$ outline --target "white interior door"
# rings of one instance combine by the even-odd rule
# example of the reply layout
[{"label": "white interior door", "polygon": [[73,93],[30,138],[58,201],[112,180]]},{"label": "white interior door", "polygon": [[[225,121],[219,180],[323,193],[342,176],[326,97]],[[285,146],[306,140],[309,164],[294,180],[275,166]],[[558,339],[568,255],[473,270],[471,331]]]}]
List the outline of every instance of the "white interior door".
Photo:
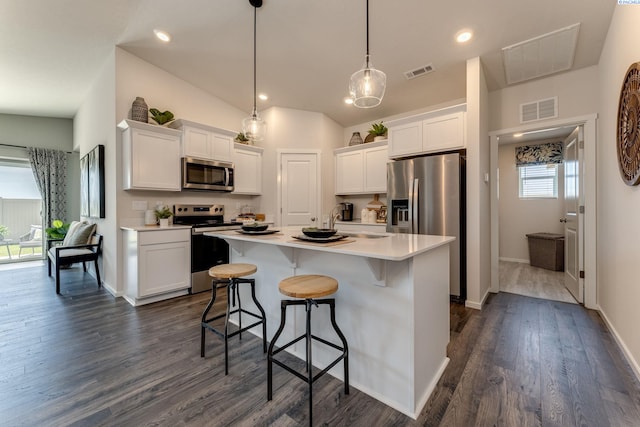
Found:
[{"label": "white interior door", "polygon": [[281,226],[314,226],[319,223],[318,219],[320,206],[319,199],[319,153],[280,153],[280,175],[281,180],[280,191],[280,219]]},{"label": "white interior door", "polygon": [[561,220],[565,226],[565,285],[579,303],[583,303],[583,289],[581,285],[580,275],[581,265],[580,260],[581,252],[580,248],[581,236],[580,198],[581,190],[580,142],[582,138],[582,128],[578,127],[564,140],[564,179],[565,185],[564,216]]}]

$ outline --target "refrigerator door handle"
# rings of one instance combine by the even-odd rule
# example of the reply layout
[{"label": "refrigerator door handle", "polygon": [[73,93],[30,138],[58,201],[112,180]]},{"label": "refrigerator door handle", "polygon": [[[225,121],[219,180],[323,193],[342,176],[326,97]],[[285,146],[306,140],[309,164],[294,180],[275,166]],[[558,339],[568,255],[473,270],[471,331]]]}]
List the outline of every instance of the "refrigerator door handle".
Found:
[{"label": "refrigerator door handle", "polygon": [[419,222],[418,220],[419,210],[419,197],[418,199],[419,191],[419,179],[413,179],[412,190],[412,194],[410,202],[411,206],[409,207],[411,212],[411,232],[414,234],[419,234],[419,230],[418,226]]}]

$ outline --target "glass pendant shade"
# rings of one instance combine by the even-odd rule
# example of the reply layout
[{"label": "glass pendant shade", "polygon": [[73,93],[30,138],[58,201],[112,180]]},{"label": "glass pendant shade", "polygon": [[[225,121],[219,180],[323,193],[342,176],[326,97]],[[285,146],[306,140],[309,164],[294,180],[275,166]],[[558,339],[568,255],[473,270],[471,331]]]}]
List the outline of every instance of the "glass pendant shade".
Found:
[{"label": "glass pendant shade", "polygon": [[370,108],[378,106],[381,102],[385,92],[386,84],[386,74],[379,70],[375,69],[367,58],[362,69],[352,74],[349,86],[350,95],[353,100],[353,104],[359,108]]},{"label": "glass pendant shade", "polygon": [[256,110],[254,109],[251,116],[244,119],[242,123],[243,132],[248,139],[254,142],[262,141],[266,135],[267,125],[265,121],[259,117]]}]

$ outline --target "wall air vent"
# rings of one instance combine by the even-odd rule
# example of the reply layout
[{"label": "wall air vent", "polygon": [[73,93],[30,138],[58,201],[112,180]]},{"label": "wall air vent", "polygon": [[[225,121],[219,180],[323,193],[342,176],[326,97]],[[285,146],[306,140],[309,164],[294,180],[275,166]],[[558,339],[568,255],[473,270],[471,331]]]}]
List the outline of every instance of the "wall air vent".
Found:
[{"label": "wall air vent", "polygon": [[558,97],[554,97],[523,104],[520,104],[520,122],[523,123],[534,121],[554,118],[558,117]]},{"label": "wall air vent", "polygon": [[409,80],[429,73],[434,71],[434,68],[432,64],[427,64],[427,65],[420,67],[416,69],[405,72],[404,73],[405,77]]}]

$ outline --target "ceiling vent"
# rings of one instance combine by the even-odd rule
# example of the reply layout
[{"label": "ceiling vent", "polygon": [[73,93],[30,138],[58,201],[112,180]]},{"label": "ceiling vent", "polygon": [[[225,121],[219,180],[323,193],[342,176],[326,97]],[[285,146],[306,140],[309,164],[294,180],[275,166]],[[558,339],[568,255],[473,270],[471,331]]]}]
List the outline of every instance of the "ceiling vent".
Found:
[{"label": "ceiling vent", "polygon": [[554,118],[558,117],[558,97],[554,97],[523,104],[520,104],[520,122],[523,123],[534,121]]},{"label": "ceiling vent", "polygon": [[416,69],[405,72],[404,73],[405,77],[409,80],[426,74],[430,73],[434,71],[434,68],[432,64],[427,64],[427,65],[420,67]]},{"label": "ceiling vent", "polygon": [[514,84],[571,69],[576,48],[580,23],[572,25],[502,49],[507,84]]}]

